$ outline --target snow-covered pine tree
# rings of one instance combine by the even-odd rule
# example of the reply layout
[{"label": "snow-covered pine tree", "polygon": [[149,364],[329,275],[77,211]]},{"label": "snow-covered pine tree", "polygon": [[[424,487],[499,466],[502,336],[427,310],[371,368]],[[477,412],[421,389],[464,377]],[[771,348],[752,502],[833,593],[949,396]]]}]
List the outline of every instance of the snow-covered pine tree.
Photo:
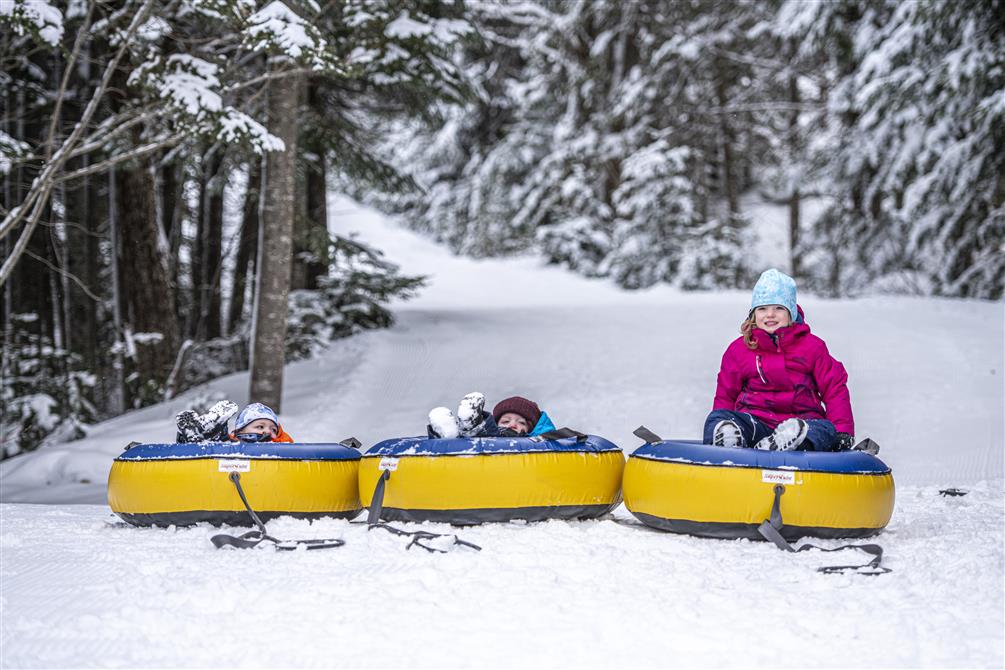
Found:
[{"label": "snow-covered pine tree", "polygon": [[332,340],[347,337],[363,330],[390,327],[395,319],[385,305],[393,299],[409,299],[425,283],[426,277],[400,275],[398,266],[384,259],[380,251],[351,238],[331,236],[327,253],[332,260],[332,271],[319,278],[319,290],[294,290],[290,296],[289,332],[286,343],[288,357],[292,360],[302,359],[314,354]]},{"label": "snow-covered pine tree", "polygon": [[[479,94],[472,102],[443,109],[442,122],[427,132],[412,125],[393,137],[401,162],[411,165],[426,194],[393,199],[391,203],[420,229],[430,231],[457,251],[477,255],[502,254],[540,244],[548,258],[590,275],[612,275],[625,286],[645,286],[660,280],[688,286],[733,285],[742,273],[741,227],[737,195],[749,172],[740,150],[751,142],[723,119],[735,117],[723,100],[741,80],[741,69],[705,50],[701,40],[741,39],[746,18],[727,25],[715,21],[724,8],[711,2],[689,5],[654,2],[492,3],[471,3],[472,16],[484,41],[466,52],[465,65]],[[699,236],[710,243],[708,257],[694,241]],[[718,80],[708,74],[714,63],[719,70]],[[721,177],[709,185],[707,178],[712,173]],[[718,198],[729,204],[719,212]]]},{"label": "snow-covered pine tree", "polygon": [[791,15],[808,43],[831,57],[836,72],[829,99],[829,133],[814,147],[836,197],[804,245],[808,267],[818,268],[814,284],[836,294],[883,290],[998,299],[1005,293],[1005,186],[1001,179],[1005,165],[1005,28],[1000,19],[1002,4],[993,0],[949,3],[847,2],[793,4]]},{"label": "snow-covered pine tree", "polygon": [[[339,161],[343,155],[365,154],[370,135],[362,131],[368,111],[357,99],[404,116],[419,114],[430,99],[458,86],[450,51],[470,27],[458,17],[462,6],[437,0],[356,0],[322,8],[309,0],[296,7],[308,21],[282,21],[294,3],[217,0],[184,0],[172,3],[132,0],[111,5],[92,1],[69,4],[34,2],[0,3],[0,42],[6,104],[13,113],[0,118],[0,169],[16,178],[4,180],[0,278],[6,296],[2,324],[7,342],[15,335],[47,337],[54,348],[67,343],[96,369],[95,402],[99,417],[159,396],[169,360],[175,371],[185,362],[176,356],[143,362],[145,350],[173,350],[191,325],[205,338],[215,333],[223,316],[218,310],[220,268],[212,265],[220,237],[220,191],[213,182],[244,189],[243,170],[279,145],[263,123],[263,89],[276,75],[266,69],[265,51],[285,50],[299,64],[294,73],[337,83],[331,98],[348,111],[336,122],[338,140],[327,144],[321,162],[358,167],[363,161]],[[62,323],[75,315],[73,286],[91,301],[92,344]],[[148,305],[173,310],[153,328],[137,324]],[[52,275],[44,283],[4,281],[18,272]],[[214,163],[206,174],[203,207],[193,205],[201,170]],[[145,286],[127,278],[149,272],[167,279]],[[131,269],[137,246],[150,251],[141,263],[148,272]],[[227,321],[238,330],[244,300],[232,300],[236,313]],[[96,356],[97,351],[120,352],[127,370],[108,364],[119,356]],[[246,210],[257,212],[257,189],[250,188]],[[324,200],[324,176],[312,195],[315,203]],[[134,396],[119,401],[123,378]],[[13,319],[19,313],[36,315],[30,323]],[[246,243],[243,269],[261,267],[250,262]],[[312,215],[324,226],[324,212],[314,206]],[[141,225],[127,225],[131,217],[142,218]],[[76,236],[81,219],[89,228]],[[238,341],[220,345],[238,351]]]}]

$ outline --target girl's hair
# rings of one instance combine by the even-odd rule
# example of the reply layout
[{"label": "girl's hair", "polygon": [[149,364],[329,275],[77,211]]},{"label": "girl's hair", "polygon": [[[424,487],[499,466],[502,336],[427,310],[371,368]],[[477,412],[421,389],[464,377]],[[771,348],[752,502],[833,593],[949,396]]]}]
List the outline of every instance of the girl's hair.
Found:
[{"label": "girl's hair", "polygon": [[752,350],[756,350],[758,346],[752,335],[755,324],[754,310],[751,310],[746,319],[740,324],[740,332],[742,333],[744,341],[747,347]]}]

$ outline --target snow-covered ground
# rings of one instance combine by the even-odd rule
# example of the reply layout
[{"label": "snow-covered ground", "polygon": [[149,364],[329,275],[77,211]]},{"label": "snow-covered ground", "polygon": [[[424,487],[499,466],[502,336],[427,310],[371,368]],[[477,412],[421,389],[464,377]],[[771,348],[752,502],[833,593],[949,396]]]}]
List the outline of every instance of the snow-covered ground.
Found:
[{"label": "snow-covered ground", "polygon": [[[82,441],[52,446],[0,464],[0,500],[11,504],[0,505],[0,667],[387,666],[771,666],[1000,667],[1005,657],[1003,439],[1005,310],[1002,303],[887,297],[838,302],[802,295],[808,322],[848,368],[859,436],[876,439],[898,482],[897,504],[891,525],[878,538],[892,573],[877,577],[819,575],[816,566],[856,561],[856,555],[786,554],[765,543],[704,540],[628,527],[608,521],[491,525],[461,530],[460,536],[485,548],[431,556],[388,534],[342,521],[307,523],[284,518],[269,524],[279,537],[343,537],[347,546],[322,552],[216,551],[208,541],[215,528],[139,529],[120,524],[103,502],[110,460],[130,441],[164,441],[173,438],[172,416],[201,392],[247,401],[247,374],[232,375],[165,403],[102,423]],[[409,272],[433,275],[419,299],[398,305],[396,327],[336,342],[321,358],[288,366],[282,417],[287,431],[302,441],[328,441],[354,435],[369,445],[389,436],[421,434],[427,409],[480,389],[492,402],[514,392],[537,399],[559,423],[604,436],[631,452],[640,442],[630,432],[641,423],[666,436],[695,437],[709,408],[719,359],[749,304],[747,292],[685,294],[663,287],[632,293],[544,266],[535,257],[504,261],[460,259],[348,201],[331,202],[333,226],[341,233],[356,230]],[[970,491],[966,497],[946,498],[937,493],[948,486]]]}]

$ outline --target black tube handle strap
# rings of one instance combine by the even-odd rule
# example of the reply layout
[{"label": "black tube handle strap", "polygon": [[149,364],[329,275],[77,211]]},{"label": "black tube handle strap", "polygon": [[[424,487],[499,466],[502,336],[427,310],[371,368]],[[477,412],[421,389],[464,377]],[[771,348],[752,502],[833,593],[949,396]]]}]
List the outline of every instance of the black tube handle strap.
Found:
[{"label": "black tube handle strap", "polygon": [[661,437],[643,425],[641,425],[633,431],[633,434],[649,444],[656,444],[665,441]]},{"label": "black tube handle strap", "polygon": [[443,537],[453,537],[453,545],[462,545],[481,552],[481,547],[461,539],[455,535],[440,534],[422,530],[416,531],[406,531],[392,526],[380,520],[383,509],[383,502],[387,483],[391,475],[390,470],[383,470],[378,480],[371,498],[367,520],[368,530],[380,528],[399,536],[408,536],[413,537],[405,549],[410,549],[413,545],[421,547],[431,553],[447,553],[447,550],[428,545],[423,541]]},{"label": "black tube handle strap", "polygon": [[817,571],[826,574],[842,574],[848,571],[852,571],[856,574],[872,576],[892,572],[889,568],[881,566],[883,550],[879,544],[848,544],[833,548],[827,548],[807,543],[796,548],[786,540],[780,532],[783,526],[783,522],[780,506],[781,497],[785,491],[785,487],[777,483],[773,488],[774,498],[769,518],[760,524],[758,531],[765,539],[772,542],[780,549],[788,552],[795,553],[810,550],[817,550],[825,552],[834,552],[849,549],[859,549],[874,557],[868,563],[860,565],[821,566]]},{"label": "black tube handle strap", "polygon": [[576,442],[584,442],[588,437],[588,435],[572,428],[565,427],[561,428],[557,428],[535,436],[531,436],[530,439],[535,442],[539,442],[569,438],[576,438]]},{"label": "black tube handle strap", "polygon": [[380,518],[383,508],[383,502],[386,485],[386,483],[390,478],[390,470],[383,470],[374,489],[369,508],[367,520],[368,525],[373,526],[380,522]]},{"label": "black tube handle strap", "polygon": [[247,512],[258,529],[250,531],[236,537],[225,534],[218,534],[211,537],[210,541],[218,549],[228,546],[236,548],[255,548],[263,542],[270,542],[278,550],[290,551],[303,547],[309,550],[339,547],[344,545],[345,541],[337,538],[325,539],[293,540],[280,540],[267,534],[265,525],[249,503],[240,481],[240,476],[238,472],[231,472],[228,477],[235,487]]}]

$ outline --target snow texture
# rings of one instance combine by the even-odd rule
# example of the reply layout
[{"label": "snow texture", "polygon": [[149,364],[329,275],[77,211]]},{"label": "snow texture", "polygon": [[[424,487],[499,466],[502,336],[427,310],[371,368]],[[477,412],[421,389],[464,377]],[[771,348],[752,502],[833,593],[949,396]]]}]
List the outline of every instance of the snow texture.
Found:
[{"label": "snow texture", "polygon": [[274,0],[249,18],[246,32],[256,50],[272,46],[296,60],[307,54],[326,49],[326,43],[319,36],[311,34],[307,23],[280,0]]},{"label": "snow texture", "polygon": [[[800,291],[808,321],[847,368],[859,439],[872,436],[898,482],[892,524],[876,538],[893,573],[877,577],[817,574],[820,565],[865,563],[859,552],[787,554],[766,543],[699,539],[622,525],[632,517],[620,506],[611,518],[596,521],[493,524],[457,530],[441,524],[402,525],[456,535],[484,548],[480,553],[454,544],[448,554],[429,554],[388,533],[333,519],[310,523],[284,518],[268,523],[278,538],[344,538],[345,547],[316,552],[218,551],[208,542],[214,528],[138,529],[119,523],[103,502],[110,461],[130,441],[171,441],[175,416],[196,394],[217,393],[244,404],[249,383],[246,373],[224,377],[174,399],[97,425],[80,441],[49,446],[0,463],[3,615],[0,627],[1,667],[405,666],[664,667],[702,666],[999,667],[1003,664],[1003,508],[1003,304],[972,300],[893,298],[828,300]],[[396,326],[337,341],[323,356],[287,366],[282,423],[299,440],[319,442],[355,435],[366,447],[388,437],[422,434],[428,406],[451,403],[475,387],[492,402],[515,393],[537,400],[557,422],[606,437],[630,452],[640,443],[630,432],[641,423],[668,437],[695,438],[711,403],[720,356],[748,309],[750,292],[683,293],[664,285],[632,293],[544,265],[536,255],[505,261],[459,258],[347,200],[330,200],[333,231],[379,247],[406,272],[433,275],[419,299],[398,305]],[[948,486],[968,491],[962,498],[939,495]],[[755,226],[785,225],[777,215]]]}]

